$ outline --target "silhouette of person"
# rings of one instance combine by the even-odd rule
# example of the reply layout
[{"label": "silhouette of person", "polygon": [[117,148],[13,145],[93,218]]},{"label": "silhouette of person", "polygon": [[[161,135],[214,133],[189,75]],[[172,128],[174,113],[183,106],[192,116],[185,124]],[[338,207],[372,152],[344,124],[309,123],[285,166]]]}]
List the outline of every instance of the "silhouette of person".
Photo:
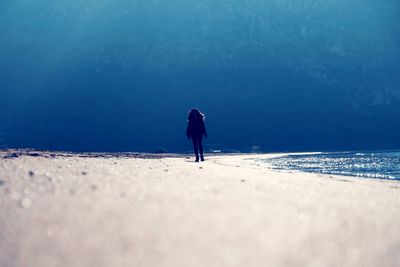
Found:
[{"label": "silhouette of person", "polygon": [[208,137],[204,122],[205,117],[197,108],[193,108],[190,112],[188,118],[188,123],[187,127],[186,134],[189,139],[192,139],[194,150],[194,151],[196,158],[195,162],[199,162],[199,151],[200,153],[200,161],[204,161],[202,140],[203,136],[203,134],[206,138]]}]

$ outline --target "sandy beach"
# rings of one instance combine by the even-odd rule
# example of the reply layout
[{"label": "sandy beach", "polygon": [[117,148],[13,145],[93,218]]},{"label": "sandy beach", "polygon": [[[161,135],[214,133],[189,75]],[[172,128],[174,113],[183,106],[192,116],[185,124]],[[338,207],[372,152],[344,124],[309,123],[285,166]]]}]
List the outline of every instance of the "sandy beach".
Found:
[{"label": "sandy beach", "polygon": [[203,163],[194,163],[193,159],[183,155],[153,156],[142,154],[79,154],[40,152],[1,151],[0,159],[0,267],[71,267],[109,267],[136,266],[161,267],[286,266],[358,266],[367,267],[400,266],[400,182],[392,181],[289,172],[272,171],[253,159],[278,156],[274,154],[256,154],[209,156]]}]

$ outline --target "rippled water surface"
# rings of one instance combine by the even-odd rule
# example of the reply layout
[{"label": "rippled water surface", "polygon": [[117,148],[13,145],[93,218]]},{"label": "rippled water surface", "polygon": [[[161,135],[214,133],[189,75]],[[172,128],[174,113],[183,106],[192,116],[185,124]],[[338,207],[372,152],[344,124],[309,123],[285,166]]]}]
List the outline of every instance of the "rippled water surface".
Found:
[{"label": "rippled water surface", "polygon": [[391,179],[400,180],[400,152],[396,151],[389,152],[351,152],[329,153],[305,154],[291,155],[263,160],[274,169],[281,170],[294,170],[306,172],[342,175],[362,177],[368,178]]}]

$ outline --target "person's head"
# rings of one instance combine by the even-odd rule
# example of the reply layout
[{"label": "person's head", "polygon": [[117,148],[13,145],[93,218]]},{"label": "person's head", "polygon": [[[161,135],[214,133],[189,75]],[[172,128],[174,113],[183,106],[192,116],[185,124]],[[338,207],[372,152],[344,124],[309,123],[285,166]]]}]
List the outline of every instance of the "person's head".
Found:
[{"label": "person's head", "polygon": [[197,108],[193,108],[190,112],[188,118],[189,120],[198,119],[204,119],[204,114],[200,112]]}]

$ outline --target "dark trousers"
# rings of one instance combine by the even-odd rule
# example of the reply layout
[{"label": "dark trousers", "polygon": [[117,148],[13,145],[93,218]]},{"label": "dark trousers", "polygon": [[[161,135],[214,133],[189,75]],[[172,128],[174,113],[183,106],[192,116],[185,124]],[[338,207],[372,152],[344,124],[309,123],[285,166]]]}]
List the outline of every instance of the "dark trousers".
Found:
[{"label": "dark trousers", "polygon": [[200,151],[200,156],[203,157],[203,152],[202,137],[193,137],[191,138],[192,140],[193,145],[194,149],[194,151],[197,159],[199,157],[199,153]]}]

